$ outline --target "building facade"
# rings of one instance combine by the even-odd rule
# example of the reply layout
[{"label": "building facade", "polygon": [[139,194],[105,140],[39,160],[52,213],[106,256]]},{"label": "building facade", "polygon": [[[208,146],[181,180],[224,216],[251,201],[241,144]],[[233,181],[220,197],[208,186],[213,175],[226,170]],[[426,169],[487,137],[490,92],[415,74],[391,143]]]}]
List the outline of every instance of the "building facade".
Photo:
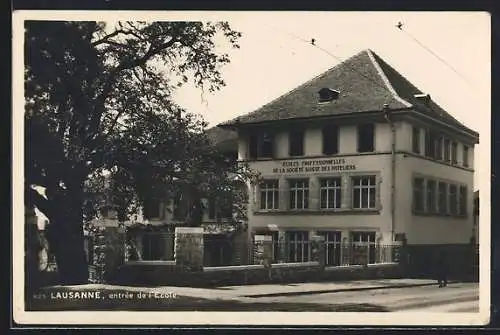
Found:
[{"label": "building facade", "polygon": [[[426,246],[468,244],[475,233],[473,203],[474,146],[479,140],[479,135],[459,122],[434,102],[429,95],[418,89],[371,50],[365,50],[256,110],[208,130],[208,135],[220,149],[229,155],[237,155],[239,164],[246,164],[261,175],[259,183],[249,183],[248,230],[228,244],[224,223],[231,213],[217,208],[217,203],[206,199],[202,223],[206,232],[206,252],[210,265],[227,265],[247,262],[255,235],[272,235],[274,261],[301,262],[311,260],[310,241],[314,235],[323,236],[326,248],[326,264],[331,265],[353,264],[353,259],[346,260],[359,245],[365,251],[363,262],[374,263],[393,260],[393,255],[384,255],[383,247],[403,242],[409,245]],[[148,221],[140,215],[125,224],[141,223],[146,225],[171,227],[165,231],[137,235],[137,244],[143,260],[170,260],[173,256],[173,232],[175,227],[183,225],[187,199],[179,199],[169,204],[159,202],[146,207]],[[110,211],[99,220],[109,226],[117,225],[116,215]],[[169,238],[158,238],[162,233]]]},{"label": "building facade", "polygon": [[[322,235],[330,248],[341,248],[342,244],[358,243],[375,247],[404,240],[410,245],[467,244],[473,234],[473,201],[474,145],[478,143],[478,134],[463,125],[440,107],[426,94],[419,90],[371,50],[365,50],[315,78],[251,113],[219,125],[219,127],[237,134],[238,161],[261,173],[262,181],[257,185],[248,185],[250,194],[249,219],[249,241],[253,234],[272,234],[274,241],[284,241],[289,247],[287,255],[289,261],[303,261],[308,259],[307,243],[313,235]],[[340,263],[341,252],[333,252],[331,263]]]}]

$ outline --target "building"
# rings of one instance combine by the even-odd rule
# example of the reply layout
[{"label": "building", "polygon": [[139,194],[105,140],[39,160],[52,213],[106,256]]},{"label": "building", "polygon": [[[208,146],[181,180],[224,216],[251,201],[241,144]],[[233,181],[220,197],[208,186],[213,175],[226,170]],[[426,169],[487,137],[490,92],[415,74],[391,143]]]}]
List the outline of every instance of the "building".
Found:
[{"label": "building", "polygon": [[[228,243],[228,230],[224,228],[225,217],[231,215],[217,210],[213,201],[207,200],[203,221],[206,233],[206,265],[224,265],[244,263],[255,235],[272,235],[275,262],[303,262],[311,259],[310,240],[313,235],[323,235],[326,247],[326,262],[329,266],[362,262],[375,263],[394,260],[394,254],[384,252],[384,247],[400,243],[418,247],[418,252],[427,255],[438,245],[468,245],[474,233],[473,198],[474,146],[479,140],[478,133],[466,127],[435,103],[428,94],[418,89],[370,49],[365,50],[252,112],[221,124],[208,130],[208,135],[220,149],[261,174],[262,182],[246,185],[250,198],[248,209],[248,230],[234,243]],[[144,220],[140,215],[126,224],[142,224],[151,227],[167,227],[162,231],[153,231],[140,234],[137,238],[142,260],[170,260],[173,256],[173,237],[161,239],[162,234],[172,234],[174,226],[182,226],[184,217],[182,201],[176,201],[172,204],[157,203],[147,207],[149,220]],[[116,216],[111,212],[105,215],[106,225],[117,225]],[[363,253],[357,262],[353,257],[360,246]],[[424,255],[419,259],[425,264],[428,258]]]},{"label": "building", "polygon": [[[328,264],[333,265],[342,264],[341,245],[346,244],[369,245],[368,253],[377,247],[403,241],[410,245],[468,244],[473,233],[473,198],[474,146],[479,140],[478,133],[466,127],[435,103],[429,94],[418,89],[370,49],[365,50],[251,113],[220,124],[219,128],[227,131],[225,145],[229,148],[230,137],[237,142],[238,160],[261,173],[263,181],[258,185],[248,185],[251,199],[249,214],[249,241],[253,234],[271,234],[275,242],[286,241],[286,261],[304,261],[310,258],[308,243],[312,235],[323,235],[327,245]],[[377,253],[371,252],[368,262],[376,262]]]}]

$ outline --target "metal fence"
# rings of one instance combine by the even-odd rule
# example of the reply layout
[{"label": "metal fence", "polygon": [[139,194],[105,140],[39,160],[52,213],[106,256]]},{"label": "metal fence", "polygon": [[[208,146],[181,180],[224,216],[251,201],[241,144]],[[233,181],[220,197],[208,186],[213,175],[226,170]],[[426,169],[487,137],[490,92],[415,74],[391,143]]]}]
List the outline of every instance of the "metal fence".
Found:
[{"label": "metal fence", "polygon": [[[377,264],[398,261],[400,247],[397,245],[386,245],[370,243],[330,243],[324,242],[324,262],[326,266],[339,266],[356,265]],[[241,245],[234,243],[229,246],[225,243],[217,243],[215,240],[208,244],[205,239],[205,266],[252,265],[258,262],[255,256],[257,247],[257,243],[252,243],[245,245]],[[296,263],[312,261],[312,246],[310,241],[299,241],[289,242],[273,241],[271,245],[271,263]]]},{"label": "metal fence", "polygon": [[133,243],[129,243],[129,248],[135,248],[137,258],[144,260],[174,260],[174,256],[175,234],[162,232],[146,232],[133,239],[128,239]]},{"label": "metal fence", "polygon": [[[351,243],[342,243],[338,241],[324,241],[323,245],[324,262],[326,266],[340,266],[385,263],[397,261],[400,248],[396,245],[361,242]],[[256,256],[257,244],[244,241],[234,241],[223,235],[208,235],[204,235],[204,266],[252,265],[257,263]],[[175,234],[170,232],[144,232],[127,238],[126,246],[127,260],[164,261],[175,260]],[[274,239],[271,243],[271,263],[295,263],[312,261],[312,242],[307,240],[283,241]],[[87,238],[86,243],[89,265],[93,265],[93,257],[91,257],[93,246],[93,238]]]}]

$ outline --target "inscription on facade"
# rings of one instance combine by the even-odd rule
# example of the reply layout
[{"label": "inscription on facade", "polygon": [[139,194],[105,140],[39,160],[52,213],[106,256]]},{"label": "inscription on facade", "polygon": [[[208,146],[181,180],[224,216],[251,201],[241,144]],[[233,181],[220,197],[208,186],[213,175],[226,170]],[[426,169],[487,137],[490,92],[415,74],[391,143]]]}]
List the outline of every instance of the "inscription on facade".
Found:
[{"label": "inscription on facade", "polygon": [[341,171],[356,170],[356,166],[352,164],[347,164],[345,159],[341,158],[343,159],[309,160],[283,161],[281,166],[277,168],[273,168],[272,173],[317,173],[332,172]]}]

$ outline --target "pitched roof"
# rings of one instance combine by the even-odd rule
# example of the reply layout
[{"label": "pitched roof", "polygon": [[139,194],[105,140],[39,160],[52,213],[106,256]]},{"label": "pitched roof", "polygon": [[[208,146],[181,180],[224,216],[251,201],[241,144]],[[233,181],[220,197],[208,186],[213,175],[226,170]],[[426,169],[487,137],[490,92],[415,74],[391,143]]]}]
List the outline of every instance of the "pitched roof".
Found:
[{"label": "pitched roof", "polygon": [[[431,100],[427,105],[413,96],[423,93],[371,50],[364,50],[307,82],[250,113],[221,124],[219,126],[242,124],[257,123],[289,119],[321,117],[364,112],[381,111],[385,104],[392,109],[415,107],[424,114],[431,116],[470,133],[475,133],[466,127]],[[328,103],[318,103],[318,92],[326,87],[340,92],[338,98]]]},{"label": "pitched roof", "polygon": [[213,144],[223,150],[232,151],[237,151],[237,132],[229,129],[224,129],[216,126],[206,130],[206,134]]}]

